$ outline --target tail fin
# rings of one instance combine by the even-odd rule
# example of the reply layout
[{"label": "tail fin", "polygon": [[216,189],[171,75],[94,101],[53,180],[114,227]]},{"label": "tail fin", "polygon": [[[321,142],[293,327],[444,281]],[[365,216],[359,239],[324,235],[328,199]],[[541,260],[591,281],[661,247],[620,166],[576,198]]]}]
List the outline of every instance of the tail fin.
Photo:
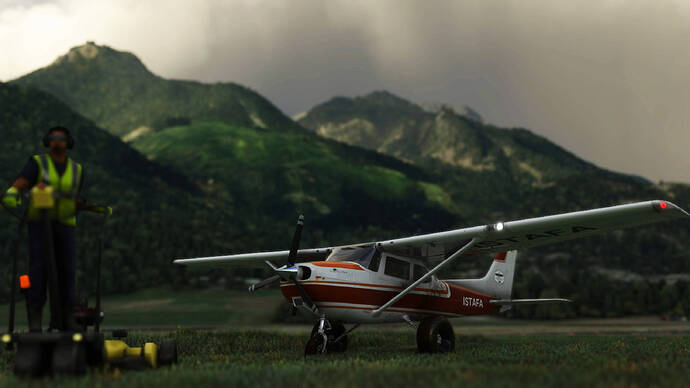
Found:
[{"label": "tail fin", "polygon": [[484,277],[480,279],[466,279],[448,280],[448,282],[480,292],[494,296],[498,299],[511,299],[515,271],[517,258],[517,250],[511,250],[513,251],[503,252],[496,255],[490,269]]}]

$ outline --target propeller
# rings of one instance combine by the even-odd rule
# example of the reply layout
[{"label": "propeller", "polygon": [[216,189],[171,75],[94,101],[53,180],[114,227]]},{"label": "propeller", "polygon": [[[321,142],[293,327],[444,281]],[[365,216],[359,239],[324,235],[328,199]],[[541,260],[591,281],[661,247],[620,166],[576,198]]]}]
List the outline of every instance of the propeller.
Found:
[{"label": "propeller", "polygon": [[304,215],[299,215],[288,257],[287,264],[281,267],[277,267],[269,261],[265,261],[277,274],[261,281],[249,287],[249,291],[253,291],[270,285],[282,279],[292,281],[297,288],[302,298],[303,304],[314,313],[318,313],[318,309],[306,292],[304,288],[297,280],[301,273],[301,271],[295,264],[301,238],[301,234],[304,222]]},{"label": "propeller", "polygon": [[277,274],[252,285],[249,287],[249,291],[254,291],[264,287],[269,286],[282,279],[288,280],[293,279],[299,275],[299,269],[294,266],[297,257],[297,253],[299,249],[299,245],[301,238],[301,234],[304,222],[304,215],[299,215],[288,257],[287,264],[282,267],[277,267],[269,261],[265,261]]}]

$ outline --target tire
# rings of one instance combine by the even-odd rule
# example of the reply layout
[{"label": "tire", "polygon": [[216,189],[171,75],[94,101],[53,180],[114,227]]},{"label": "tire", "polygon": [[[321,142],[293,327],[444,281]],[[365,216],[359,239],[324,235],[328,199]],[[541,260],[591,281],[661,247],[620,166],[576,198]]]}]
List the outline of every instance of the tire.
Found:
[{"label": "tire", "polygon": [[447,319],[443,319],[439,317],[425,318],[420,324],[417,330],[417,339],[418,351],[422,353],[446,353],[454,351],[455,345],[455,341],[454,332],[452,326]]},{"label": "tire", "polygon": [[52,370],[54,374],[59,374],[78,375],[85,374],[87,370],[85,346],[83,342],[71,342],[60,342],[55,345],[52,356]]},{"label": "tire", "polygon": [[323,341],[323,337],[317,333],[317,334],[311,336],[307,343],[305,347],[305,356],[310,355],[321,354],[322,352]]},{"label": "tire", "polygon": [[45,375],[49,370],[49,366],[50,356],[52,352],[52,348],[36,343],[17,343],[17,350],[14,359],[14,371],[15,375],[23,377],[37,377]]},{"label": "tire", "polygon": [[99,367],[103,366],[104,362],[104,340],[102,336],[103,335],[99,335],[91,341],[86,341],[85,345],[86,359],[87,365],[91,367]]},{"label": "tire", "polygon": [[430,351],[429,345],[430,331],[430,325],[434,318],[427,318],[422,320],[419,325],[417,329],[417,335],[416,335],[418,350],[421,353],[429,353]]},{"label": "tire", "polygon": [[430,323],[429,348],[429,353],[449,353],[454,351],[455,347],[455,338],[452,326],[447,319],[435,319]]},{"label": "tire", "polygon": [[168,339],[161,342],[158,352],[158,366],[167,366],[178,363],[176,340],[172,339]]}]

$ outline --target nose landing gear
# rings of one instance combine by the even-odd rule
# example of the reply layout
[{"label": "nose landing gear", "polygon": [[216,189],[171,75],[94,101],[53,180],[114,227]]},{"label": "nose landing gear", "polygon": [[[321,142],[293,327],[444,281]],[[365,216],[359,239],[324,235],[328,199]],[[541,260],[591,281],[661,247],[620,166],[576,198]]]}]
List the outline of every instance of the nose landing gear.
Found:
[{"label": "nose landing gear", "polygon": [[312,330],[310,338],[307,343],[305,349],[305,355],[323,354],[331,352],[345,352],[347,348],[347,335],[360,325],[353,326],[350,330],[346,330],[344,325],[340,322],[327,320],[323,315],[314,326]]}]

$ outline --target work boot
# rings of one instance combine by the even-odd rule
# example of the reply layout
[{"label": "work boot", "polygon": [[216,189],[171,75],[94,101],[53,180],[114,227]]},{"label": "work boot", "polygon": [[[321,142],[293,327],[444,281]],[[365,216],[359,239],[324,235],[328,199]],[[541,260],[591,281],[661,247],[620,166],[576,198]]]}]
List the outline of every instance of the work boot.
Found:
[{"label": "work boot", "polygon": [[33,333],[42,333],[42,316],[43,306],[34,304],[30,302],[27,306],[27,312],[29,328],[29,331]]}]

